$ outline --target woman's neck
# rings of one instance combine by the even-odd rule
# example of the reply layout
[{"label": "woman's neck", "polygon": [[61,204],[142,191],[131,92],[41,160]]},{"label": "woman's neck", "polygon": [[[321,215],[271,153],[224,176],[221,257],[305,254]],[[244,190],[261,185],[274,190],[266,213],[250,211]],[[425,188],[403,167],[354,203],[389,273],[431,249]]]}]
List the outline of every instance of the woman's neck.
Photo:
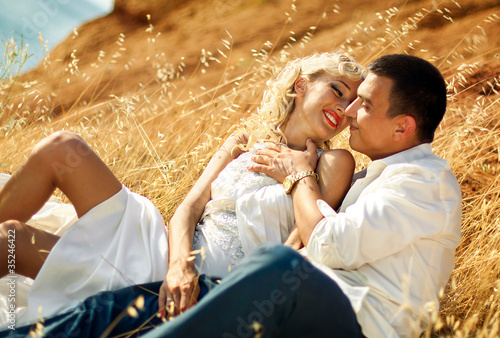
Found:
[{"label": "woman's neck", "polygon": [[286,141],[287,146],[291,149],[298,150],[306,150],[306,144],[307,136],[305,136],[303,129],[300,124],[296,123],[292,116],[291,116],[289,120],[284,127],[283,134],[285,135]]}]

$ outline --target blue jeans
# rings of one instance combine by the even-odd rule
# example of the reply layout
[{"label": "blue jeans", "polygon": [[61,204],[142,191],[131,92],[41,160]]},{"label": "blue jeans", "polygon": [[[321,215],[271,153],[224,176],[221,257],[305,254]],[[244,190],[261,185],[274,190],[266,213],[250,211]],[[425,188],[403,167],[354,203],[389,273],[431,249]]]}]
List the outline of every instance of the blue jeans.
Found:
[{"label": "blue jeans", "polygon": [[[120,320],[111,332],[112,336],[140,328],[139,333],[149,337],[252,337],[259,333],[263,337],[362,337],[361,329],[349,301],[335,282],[295,251],[282,245],[263,245],[238,266],[218,285],[204,276],[200,277],[201,298],[198,304],[173,320],[163,323],[154,315],[157,310],[157,296],[149,291],[157,292],[161,282],[122,289],[114,292],[104,292],[88,298],[76,308],[67,313],[46,320],[44,332],[46,336],[99,336],[113,321],[141,293],[146,299],[144,309],[137,318],[126,317]],[[25,327],[18,329],[16,333],[28,333]]]}]

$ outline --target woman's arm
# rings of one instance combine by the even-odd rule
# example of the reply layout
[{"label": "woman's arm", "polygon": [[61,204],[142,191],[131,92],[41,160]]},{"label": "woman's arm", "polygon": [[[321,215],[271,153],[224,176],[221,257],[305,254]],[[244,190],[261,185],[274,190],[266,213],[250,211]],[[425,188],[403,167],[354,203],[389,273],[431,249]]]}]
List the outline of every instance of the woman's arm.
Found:
[{"label": "woman's arm", "polygon": [[246,143],[246,137],[242,135],[234,135],[227,140],[211,159],[203,173],[182,202],[176,210],[169,224],[169,264],[166,278],[160,289],[159,300],[159,311],[163,314],[167,307],[171,306],[166,299],[173,300],[173,308],[169,315],[176,315],[195,304],[199,291],[194,263],[189,257],[191,256],[193,238],[196,225],[199,221],[206,204],[210,199],[211,194],[210,189],[212,183],[227,164],[242,152],[238,145]]}]

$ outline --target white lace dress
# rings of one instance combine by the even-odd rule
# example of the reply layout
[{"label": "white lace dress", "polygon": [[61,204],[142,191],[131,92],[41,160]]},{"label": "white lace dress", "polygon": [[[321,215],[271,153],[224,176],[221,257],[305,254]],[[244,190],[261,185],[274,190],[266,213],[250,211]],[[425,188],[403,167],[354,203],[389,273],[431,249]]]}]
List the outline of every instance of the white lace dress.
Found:
[{"label": "white lace dress", "polygon": [[[149,200],[124,188],[117,194],[89,211],[67,230],[52,250],[32,286],[28,296],[28,304],[31,320],[55,314],[71,308],[87,297],[103,290],[112,290],[135,284],[163,280],[167,270],[168,248],[167,231],[161,215]],[[280,184],[266,175],[249,172],[246,168],[255,149],[263,146],[258,144],[249,153],[244,153],[228,164],[211,186],[211,198],[196,229],[193,244],[194,250],[205,246],[206,256],[203,260],[199,254],[195,261],[198,271],[213,276],[225,277],[232,265],[236,264],[258,245],[264,242],[285,242],[294,223],[293,209],[291,197],[285,194]]]}]

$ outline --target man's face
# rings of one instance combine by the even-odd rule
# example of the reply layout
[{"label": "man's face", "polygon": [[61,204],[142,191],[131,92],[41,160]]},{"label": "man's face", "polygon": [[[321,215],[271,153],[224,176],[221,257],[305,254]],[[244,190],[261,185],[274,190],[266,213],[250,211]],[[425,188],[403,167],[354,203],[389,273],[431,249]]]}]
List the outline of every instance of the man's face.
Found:
[{"label": "man's face", "polygon": [[395,119],[387,117],[387,113],[390,106],[389,101],[389,97],[393,82],[390,78],[378,76],[370,72],[358,88],[358,97],[346,110],[346,114],[351,117],[350,132],[350,145],[353,150],[363,153],[374,160],[386,157],[395,153],[393,136],[397,126]]}]

